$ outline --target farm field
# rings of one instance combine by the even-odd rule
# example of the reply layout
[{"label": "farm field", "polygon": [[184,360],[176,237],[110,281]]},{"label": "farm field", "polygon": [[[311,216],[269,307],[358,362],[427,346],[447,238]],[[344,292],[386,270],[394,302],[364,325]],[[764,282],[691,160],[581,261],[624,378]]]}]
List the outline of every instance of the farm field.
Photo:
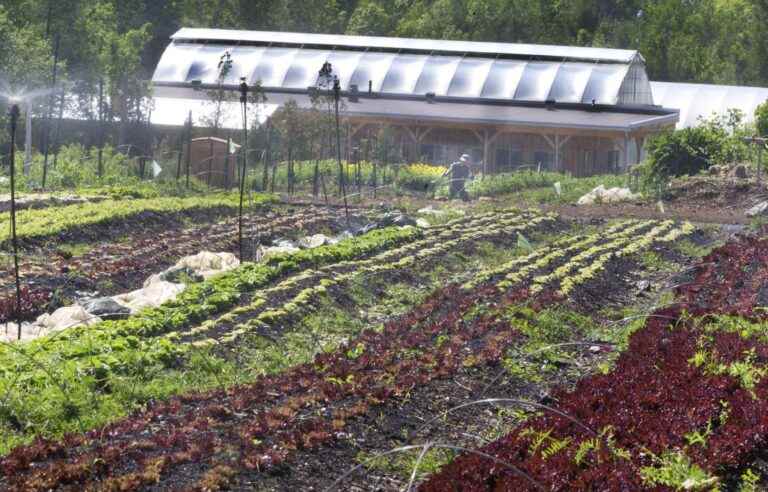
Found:
[{"label": "farm field", "polygon": [[[721,271],[705,269],[717,259],[700,259],[729,236],[716,226],[655,219],[572,220],[553,213],[488,206],[428,227],[380,225],[333,243],[250,261],[206,280],[187,279],[186,289],[174,300],[124,318],[63,330],[35,340],[0,347],[0,391],[4,396],[0,421],[0,489],[15,490],[399,490],[418,484],[426,490],[449,490],[446,484],[458,484],[456,490],[483,490],[493,478],[510,490],[569,487],[596,479],[617,442],[622,456],[643,454],[620,465],[627,484],[640,484],[648,474],[665,481],[664,460],[680,459],[715,474],[698,455],[643,455],[651,446],[632,448],[621,441],[634,435],[624,415],[612,417],[600,392],[609,387],[618,394],[634,394],[624,366],[653,320],[676,316],[694,323],[693,307],[708,303],[683,284],[706,282]],[[165,234],[151,229],[125,244],[117,233],[72,254],[55,256],[55,269],[77,268],[86,274],[79,281],[104,291],[129,289],[182,256],[204,249],[235,252],[236,225],[223,217],[207,224],[183,223]],[[255,246],[280,238],[338,232],[344,223],[343,210],[264,202],[248,215],[247,239]],[[732,369],[714,345],[704,351],[701,367],[725,379]],[[28,262],[27,277],[54,287],[60,274]],[[584,386],[608,409],[597,416],[578,409],[594,407],[586,395],[570,396]],[[668,437],[684,443],[690,432],[713,433],[701,415],[696,425]],[[516,453],[489,459],[487,450],[509,441],[518,446]],[[382,210],[358,209],[355,215],[376,222]],[[29,248],[56,250],[50,240],[30,243]],[[715,251],[741,251],[750,238]],[[537,450],[559,465],[550,472]],[[744,375],[759,387],[760,369]],[[745,297],[739,297],[740,314],[749,308]],[[566,467],[576,452],[585,461]],[[584,470],[590,459],[601,466]],[[763,272],[754,257],[750,268]],[[757,350],[746,362],[760,361]],[[522,448],[541,441],[530,453]],[[78,235],[77,225],[66,234]]]}]

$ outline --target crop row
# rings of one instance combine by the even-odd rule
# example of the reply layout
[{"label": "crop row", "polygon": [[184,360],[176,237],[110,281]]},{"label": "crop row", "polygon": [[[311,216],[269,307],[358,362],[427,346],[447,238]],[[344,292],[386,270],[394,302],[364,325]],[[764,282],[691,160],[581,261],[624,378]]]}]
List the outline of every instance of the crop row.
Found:
[{"label": "crop row", "polygon": [[[552,396],[558,409],[569,418],[550,413],[527,422],[502,439],[478,450],[525,472],[547,490],[715,490],[725,487],[735,490],[758,490],[763,481],[751,466],[768,437],[768,318],[765,312],[765,282],[768,277],[768,240],[740,237],[704,258],[693,281],[677,288],[679,304],[655,311],[631,338],[611,373],[582,379],[572,391],[561,390]],[[530,483],[478,454],[462,456],[421,486],[421,491],[482,490],[522,490],[530,487]],[[573,420],[594,431],[587,432]]]},{"label": "crop row", "polygon": [[[227,343],[232,342],[245,333],[265,328],[288,316],[293,317],[312,306],[311,301],[331,287],[351,280],[355,277],[405,268],[417,261],[423,261],[445,253],[463,243],[479,241],[492,236],[507,234],[554,220],[553,216],[538,216],[531,218],[530,214],[523,215],[515,211],[453,225],[436,231],[428,231],[423,239],[391,249],[367,259],[348,260],[324,266],[318,269],[309,269],[287,279],[275,286],[255,293],[250,304],[238,308],[215,320],[208,321],[191,331],[190,335],[205,334],[220,325],[239,320],[245,320],[233,328],[221,341]],[[278,308],[273,300],[287,297],[291,299]],[[210,338],[199,341],[199,345],[216,344],[216,340]],[[256,316],[258,309],[270,308]],[[291,297],[291,292],[301,291]],[[311,286],[302,289],[305,284]]]},{"label": "crop row", "polygon": [[[59,290],[62,295],[67,295],[69,291],[97,289],[106,295],[136,288],[145,278],[184,256],[201,251],[234,251],[236,247],[236,228],[230,221],[181,231],[177,230],[134,236],[130,244],[104,243],[95,246],[82,256],[71,258],[58,256],[27,258],[20,264],[24,282],[36,285],[31,292],[36,298],[51,297],[53,291]],[[298,230],[311,230],[333,222],[340,214],[318,209],[310,209],[289,215],[273,217],[247,216],[244,225],[249,242],[259,242],[268,238],[294,233]],[[6,275],[7,281],[1,288],[0,306],[4,303],[15,304],[14,284],[8,270],[0,269],[0,276]],[[25,319],[32,319],[46,310],[46,303],[39,303],[24,311]],[[0,308],[0,321],[15,319],[13,310],[6,313]]]},{"label": "crop row", "polygon": [[[508,219],[499,216],[491,226],[486,224],[465,228],[459,236],[452,236],[453,231],[445,231],[429,240],[423,240],[390,250],[368,259],[341,263],[325,267],[313,272],[305,272],[274,287],[256,294],[251,304],[230,314],[242,317],[245,313],[251,318],[238,324],[218,341],[210,338],[200,341],[199,345],[212,345],[218,343],[232,343],[241,336],[251,332],[259,332],[277,324],[287,318],[293,319],[313,309],[315,299],[332,287],[341,285],[361,276],[367,276],[408,268],[417,263],[421,264],[454,250],[464,244],[485,240],[494,236],[508,236],[517,232],[525,231],[554,220],[552,216],[541,216],[532,218],[526,221],[516,214]],[[314,285],[302,289],[279,307],[270,304],[270,298],[276,294],[281,297],[306,281]],[[195,333],[203,333],[216,324],[207,325],[203,324]],[[258,308],[271,306],[256,316],[252,315]]]},{"label": "crop row", "polygon": [[[118,220],[123,220],[146,212],[165,213],[172,213],[195,210],[221,208],[237,209],[239,195],[226,193],[183,198],[165,197],[146,199],[120,200],[107,200],[96,203],[88,203],[41,209],[20,210],[17,215],[17,233],[20,238],[32,238],[46,236],[52,236],[71,229]],[[10,218],[3,214],[0,218],[0,241],[8,240]],[[253,203],[262,204],[274,200],[270,195],[257,194],[253,198]]]},{"label": "crop row", "polygon": [[184,465],[194,461],[198,488],[203,488],[215,478],[225,478],[240,469],[264,471],[282,463],[298,450],[313,449],[339,436],[351,420],[390,399],[404,396],[436,378],[448,377],[464,366],[496,362],[517,338],[517,333],[506,318],[474,309],[481,304],[495,305],[497,309],[523,302],[549,302],[544,292],[531,301],[526,288],[503,292],[493,285],[484,285],[471,290],[449,285],[407,314],[385,325],[382,331],[368,330],[347,344],[330,353],[318,355],[312,364],[304,364],[281,374],[259,378],[255,383],[212,392],[187,395],[150,406],[146,411],[87,435],[74,436],[63,442],[40,441],[16,450],[0,463],[9,475],[6,484],[12,489],[40,490],[54,487],[66,480],[70,485],[136,488],[150,484],[160,488],[173,486],[175,473],[191,473]]},{"label": "crop row", "polygon": [[600,233],[595,233],[588,235],[575,235],[566,237],[541,248],[527,256],[516,258],[497,267],[479,273],[474,278],[463,285],[463,289],[470,290],[493,278],[502,276],[506,277],[500,285],[504,287],[509,287],[523,280],[534,271],[545,268],[553,262],[566,257],[571,253],[604,240],[608,240],[616,237],[620,234],[624,234],[628,227],[637,225],[637,221],[628,220],[619,222]]},{"label": "crop row", "polygon": [[[89,418],[113,414],[121,408],[130,408],[146,395],[167,394],[164,385],[187,387],[193,382],[165,382],[165,373],[171,375],[185,355],[190,355],[189,347],[170,337],[151,337],[174,331],[226,310],[241,302],[244,293],[263,287],[286,275],[311,266],[317,268],[325,264],[362,257],[422,238],[424,232],[414,228],[376,230],[340,243],[273,257],[260,264],[245,264],[230,272],[191,286],[175,301],[143,312],[126,320],[105,321],[91,327],[66,330],[51,337],[42,338],[16,348],[3,346],[0,353],[0,393],[8,395],[13,405],[3,415],[0,425],[7,424],[26,435],[73,428],[81,416]],[[157,385],[138,391],[131,389],[116,394],[114,385],[129,380],[141,385],[144,380]],[[474,218],[462,218],[439,228],[429,229],[428,233],[470,222]],[[494,214],[485,214],[485,220],[490,220]]]}]

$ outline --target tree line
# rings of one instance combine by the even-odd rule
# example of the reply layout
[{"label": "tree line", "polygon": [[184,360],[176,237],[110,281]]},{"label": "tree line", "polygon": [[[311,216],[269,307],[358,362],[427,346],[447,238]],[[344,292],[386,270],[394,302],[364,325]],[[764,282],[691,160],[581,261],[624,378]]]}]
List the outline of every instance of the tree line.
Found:
[{"label": "tree line", "polygon": [[[649,75],[655,80],[754,85],[768,85],[768,32],[763,28],[768,20],[768,0],[329,0],[5,0],[0,6],[0,94],[52,87],[55,75],[57,85],[68,88],[67,109],[88,118],[122,123],[123,134],[148,117],[148,80],[170,37],[181,26],[398,36],[487,41],[541,43],[638,49],[647,60]],[[39,99],[41,115],[51,104],[58,92]],[[0,98],[1,118],[5,118],[7,98]],[[119,141],[128,138],[125,134],[115,136]]]}]

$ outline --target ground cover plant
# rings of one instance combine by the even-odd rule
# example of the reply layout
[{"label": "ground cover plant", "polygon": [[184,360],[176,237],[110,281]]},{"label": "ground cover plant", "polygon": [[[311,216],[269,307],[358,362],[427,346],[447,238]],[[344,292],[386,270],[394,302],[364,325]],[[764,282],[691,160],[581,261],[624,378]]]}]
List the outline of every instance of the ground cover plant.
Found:
[{"label": "ground cover plant", "polygon": [[[447,378],[462,369],[500,361],[509,346],[521,336],[513,321],[499,316],[500,307],[526,303],[530,293],[525,286],[532,278],[550,273],[591,247],[606,244],[618,255],[630,245],[615,241],[623,235],[637,240],[650,236],[654,245],[662,242],[674,233],[685,234],[684,224],[627,221],[612,225],[605,240],[598,233],[557,240],[559,245],[584,243],[563,256],[549,256],[548,250],[534,251],[514,259],[500,272],[497,265],[437,291],[414,309],[377,329],[367,329],[340,346],[286,371],[260,378],[246,385],[172,398],[167,402],[149,405],[149,409],[87,435],[79,434],[58,443],[42,440],[14,451],[1,462],[7,475],[2,483],[9,488],[44,489],[69,486],[108,488],[169,487],[208,488],[249,477],[253,479],[270,470],[277,470],[298,454],[339,439],[349,425],[390,401],[400,399],[431,381]],[[528,242],[521,234],[537,216],[500,219],[499,234],[515,238],[524,251]],[[540,305],[562,298],[562,280],[554,277],[534,303]],[[527,273],[516,285],[502,284],[524,268]],[[436,237],[432,247],[421,247],[421,252],[436,248],[448,238]],[[464,239],[487,232],[478,226],[476,231],[467,231]],[[385,267],[389,262],[366,264],[366,268]],[[589,268],[590,262],[574,267],[577,273]],[[535,269],[529,266],[548,256]],[[583,257],[597,258],[597,251]],[[473,284],[474,276],[484,279]]]},{"label": "ground cover plant", "polygon": [[[479,451],[513,466],[546,490],[601,489],[722,490],[757,490],[766,479],[753,466],[766,437],[766,334],[766,239],[742,236],[706,256],[690,280],[676,288],[676,303],[653,312],[631,337],[627,348],[610,372],[585,378],[571,391],[561,391],[552,396],[558,410],[569,418],[549,413],[530,420]],[[530,481],[480,455],[464,455],[421,486],[421,490],[517,490],[531,488]]]}]

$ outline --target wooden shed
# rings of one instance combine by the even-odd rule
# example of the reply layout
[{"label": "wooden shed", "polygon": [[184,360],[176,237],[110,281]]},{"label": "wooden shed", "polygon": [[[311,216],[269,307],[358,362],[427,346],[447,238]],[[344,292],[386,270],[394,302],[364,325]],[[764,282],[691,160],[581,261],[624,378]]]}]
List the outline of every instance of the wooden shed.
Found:
[{"label": "wooden shed", "polygon": [[221,188],[230,188],[238,185],[238,160],[240,145],[226,139],[215,137],[202,137],[192,139],[189,151],[191,155],[190,161],[190,175],[210,186]]}]

